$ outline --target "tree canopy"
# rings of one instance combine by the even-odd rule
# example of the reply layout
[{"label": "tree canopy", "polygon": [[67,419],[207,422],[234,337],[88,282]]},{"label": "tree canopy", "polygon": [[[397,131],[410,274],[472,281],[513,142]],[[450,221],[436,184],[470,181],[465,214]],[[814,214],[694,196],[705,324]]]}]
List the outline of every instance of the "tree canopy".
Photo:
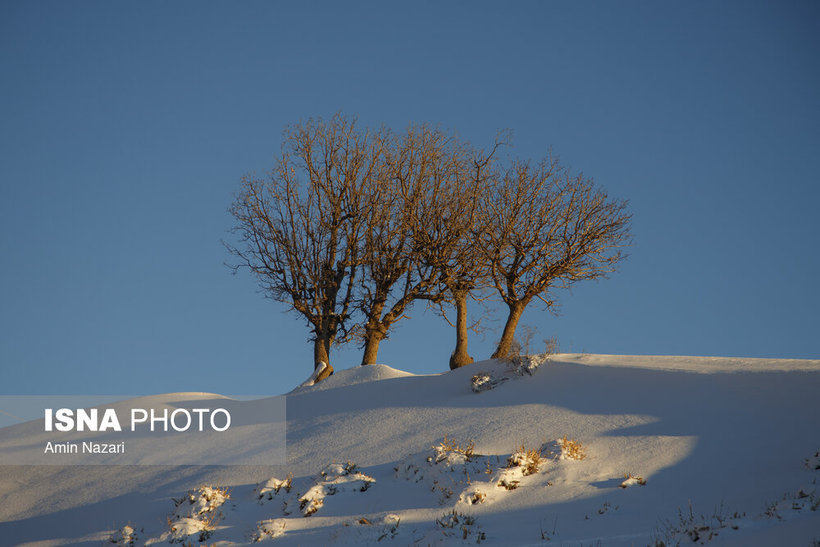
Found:
[{"label": "tree canopy", "polygon": [[551,155],[537,163],[516,159],[502,161],[498,150],[507,148],[508,138],[502,134],[489,149],[478,148],[441,129],[424,124],[410,126],[404,131],[361,128],[355,119],[338,114],[329,120],[310,120],[285,128],[281,156],[266,178],[244,177],[230,210],[235,220],[236,241],[225,244],[236,260],[231,267],[252,272],[266,296],[288,306],[307,322],[314,347],[314,369],[324,366],[318,380],[332,373],[330,355],[333,344],[357,339],[363,346],[362,364],[376,363],[380,343],[417,300],[456,308],[456,348],[450,358],[451,369],[473,362],[467,351],[467,298],[495,295],[509,308],[504,329],[493,358],[509,358],[517,324],[525,308],[536,298],[552,310],[558,290],[579,281],[604,277],[618,267],[630,238],[630,218],[625,201],[612,199],[590,179],[572,172]]}]

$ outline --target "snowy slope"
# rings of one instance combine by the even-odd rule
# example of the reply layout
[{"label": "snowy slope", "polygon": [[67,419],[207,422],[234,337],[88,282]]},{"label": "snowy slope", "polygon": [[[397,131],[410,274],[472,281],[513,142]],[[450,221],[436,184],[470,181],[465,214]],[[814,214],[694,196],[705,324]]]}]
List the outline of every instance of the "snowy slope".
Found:
[{"label": "snowy slope", "polygon": [[[417,376],[381,365],[342,370],[318,385],[294,390],[287,397],[288,464],[269,467],[41,467],[0,467],[0,545],[98,544],[111,538],[125,544],[133,528],[137,545],[174,541],[226,545],[260,541],[286,545],[382,543],[411,544],[459,543],[580,545],[640,545],[703,542],[738,545],[809,545],[820,538],[820,493],[817,488],[820,442],[820,361],[556,354],[531,374],[515,374],[507,364],[488,361],[439,375]],[[566,436],[581,442],[587,456],[582,460],[561,459],[558,440]],[[543,461],[527,467],[508,462],[520,446],[542,450]],[[478,373],[509,379],[482,393],[471,391],[471,378]],[[226,487],[228,491],[198,490],[200,486]]]}]

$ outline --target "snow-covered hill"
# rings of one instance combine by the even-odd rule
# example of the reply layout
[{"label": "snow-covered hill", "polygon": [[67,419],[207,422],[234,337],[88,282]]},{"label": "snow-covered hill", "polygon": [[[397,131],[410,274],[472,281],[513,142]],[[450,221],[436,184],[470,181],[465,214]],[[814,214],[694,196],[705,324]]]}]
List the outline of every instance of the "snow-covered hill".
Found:
[{"label": "snow-covered hill", "polygon": [[[342,370],[316,386],[296,389],[287,396],[287,465],[266,467],[74,466],[0,467],[0,545],[120,544],[181,543],[231,545],[258,541],[289,545],[482,543],[498,545],[639,545],[700,543],[742,545],[810,545],[820,540],[820,424],[820,361],[560,354],[533,369],[486,361],[440,375],[417,376],[381,365]],[[572,441],[581,446],[572,458]]]}]

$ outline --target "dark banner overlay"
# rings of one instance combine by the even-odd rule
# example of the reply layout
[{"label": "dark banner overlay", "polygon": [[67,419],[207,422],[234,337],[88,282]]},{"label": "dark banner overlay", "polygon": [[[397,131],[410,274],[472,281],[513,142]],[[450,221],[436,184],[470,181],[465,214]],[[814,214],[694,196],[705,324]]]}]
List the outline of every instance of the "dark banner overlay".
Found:
[{"label": "dark banner overlay", "polygon": [[263,397],[227,397],[203,393],[179,393],[143,397],[101,396],[0,396],[0,465],[277,465],[286,463],[286,400],[285,396]]}]

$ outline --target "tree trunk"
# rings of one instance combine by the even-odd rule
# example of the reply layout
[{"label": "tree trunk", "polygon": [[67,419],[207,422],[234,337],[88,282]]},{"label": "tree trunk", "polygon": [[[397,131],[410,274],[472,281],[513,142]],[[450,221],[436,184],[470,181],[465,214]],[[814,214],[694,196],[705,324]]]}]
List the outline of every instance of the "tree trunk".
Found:
[{"label": "tree trunk", "polygon": [[366,329],[365,340],[364,353],[362,361],[362,366],[372,364],[376,364],[379,347],[379,345],[384,336],[380,330],[376,329]]},{"label": "tree trunk", "polygon": [[317,383],[333,374],[333,368],[330,364],[329,356],[331,341],[327,336],[317,336],[314,342],[314,370],[319,367],[322,362],[326,364],[325,370],[317,377],[316,381]]},{"label": "tree trunk", "polygon": [[467,365],[473,362],[473,358],[467,352],[468,339],[467,320],[467,291],[457,291],[453,293],[454,299],[454,303],[457,312],[456,321],[456,338],[457,338],[455,350],[451,356],[449,365],[451,370]]},{"label": "tree trunk", "polygon": [[508,305],[509,307],[509,312],[502,336],[498,344],[496,351],[493,353],[492,358],[497,359],[506,359],[510,357],[510,353],[517,325],[525,308],[525,303],[518,301]]}]

